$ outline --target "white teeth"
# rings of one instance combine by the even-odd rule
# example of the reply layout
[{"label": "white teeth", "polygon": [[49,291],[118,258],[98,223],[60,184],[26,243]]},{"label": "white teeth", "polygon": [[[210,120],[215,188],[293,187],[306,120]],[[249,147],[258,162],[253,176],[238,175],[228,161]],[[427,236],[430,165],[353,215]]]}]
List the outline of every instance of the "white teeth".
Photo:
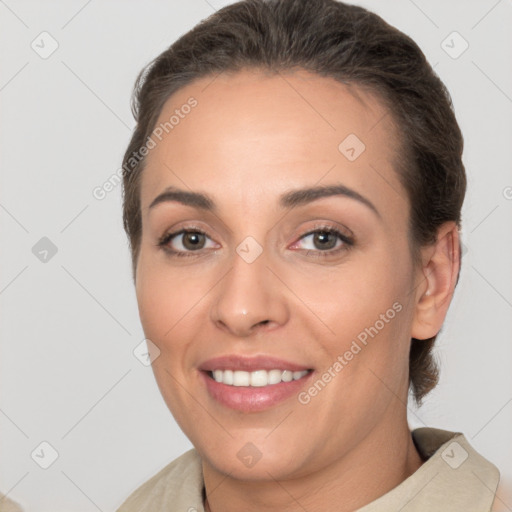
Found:
[{"label": "white teeth", "polygon": [[266,386],[268,383],[268,375],[266,371],[264,370],[258,370],[260,371],[255,371],[250,373],[250,385],[254,387],[259,387]]},{"label": "white teeth", "polygon": [[282,372],[282,371],[277,369],[275,370],[270,370],[268,373],[268,384],[271,385],[281,382]]},{"label": "white teeth", "polygon": [[258,370],[253,372],[226,370],[221,370],[217,369],[212,372],[214,380],[227,385],[240,386],[260,387],[277,384],[281,382],[289,382],[293,380],[297,380],[305,376],[308,372],[307,370],[301,371],[295,371],[274,369],[269,371],[265,370]]},{"label": "white teeth", "polygon": [[288,370],[284,370],[282,376],[282,381],[285,382],[289,382],[293,380],[293,372]]},{"label": "white teeth", "polygon": [[249,386],[250,384],[250,375],[248,372],[240,371],[234,371],[233,376],[233,385],[236,386]]},{"label": "white teeth", "polygon": [[231,370],[225,370],[224,372],[220,371],[222,380],[225,384],[233,385],[234,381],[234,372]]}]

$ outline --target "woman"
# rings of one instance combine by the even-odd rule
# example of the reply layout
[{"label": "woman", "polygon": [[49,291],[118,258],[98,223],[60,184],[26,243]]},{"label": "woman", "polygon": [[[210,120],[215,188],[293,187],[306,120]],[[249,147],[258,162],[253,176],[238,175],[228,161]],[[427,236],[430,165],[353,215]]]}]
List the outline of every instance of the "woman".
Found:
[{"label": "woman", "polygon": [[448,94],[415,42],[365,9],[329,0],[248,0],[224,7],[174,43],[138,76],[134,106],[137,125],[124,158],[124,225],[130,241],[137,301],[157,383],[172,414],[194,446],[140,487],[119,507],[120,512],[170,510],[225,512],[274,510],[371,511],[421,510],[490,511],[499,479],[498,469],[473,449],[463,434],[424,427],[411,432],[406,419],[409,388],[418,404],[437,383],[437,369],[430,354],[446,315],[459,276],[461,209],[467,185],[461,157],[463,142]]}]

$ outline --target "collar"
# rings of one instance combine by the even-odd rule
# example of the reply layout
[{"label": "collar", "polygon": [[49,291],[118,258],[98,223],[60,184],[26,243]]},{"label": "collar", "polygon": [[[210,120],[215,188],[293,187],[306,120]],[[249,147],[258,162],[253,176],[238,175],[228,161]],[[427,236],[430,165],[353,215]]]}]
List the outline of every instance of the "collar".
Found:
[{"label": "collar", "polygon": [[441,510],[445,512],[487,512],[491,510],[500,477],[498,469],[473,448],[462,433],[426,427],[422,427],[412,431],[413,440],[420,454],[425,461],[420,468],[395,488],[371,503],[361,508],[356,512],[382,512],[386,511],[421,512],[428,510]]}]

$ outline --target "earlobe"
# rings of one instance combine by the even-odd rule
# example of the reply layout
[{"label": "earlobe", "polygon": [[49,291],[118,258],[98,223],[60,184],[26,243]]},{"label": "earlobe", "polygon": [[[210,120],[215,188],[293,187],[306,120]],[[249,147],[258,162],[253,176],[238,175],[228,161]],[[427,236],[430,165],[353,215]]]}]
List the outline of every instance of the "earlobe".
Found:
[{"label": "earlobe", "polygon": [[422,265],[417,274],[415,305],[415,312],[412,327],[411,337],[417,339],[428,339],[438,334],[446,316],[454,291],[458,276],[460,266],[459,259],[460,244],[458,228],[455,222],[451,221],[444,224],[439,228],[437,238],[434,244],[422,249]]}]

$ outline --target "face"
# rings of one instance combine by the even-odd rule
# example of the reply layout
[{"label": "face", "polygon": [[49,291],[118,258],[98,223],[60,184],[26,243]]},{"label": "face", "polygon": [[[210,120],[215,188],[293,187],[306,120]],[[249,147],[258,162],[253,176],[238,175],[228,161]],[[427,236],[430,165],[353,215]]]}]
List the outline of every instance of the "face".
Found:
[{"label": "face", "polygon": [[[321,468],[364,444],[369,451],[376,431],[392,433],[398,422],[405,422],[405,408],[397,397],[406,400],[408,383],[408,356],[414,310],[412,293],[415,277],[408,242],[409,202],[392,165],[397,142],[389,114],[377,99],[359,89],[302,71],[273,77],[249,70],[202,79],[178,91],[166,102],[157,125],[178,114],[179,119],[148,154],[141,182],[142,240],[136,270],[136,292],[144,333],[160,351],[152,366],[162,395],[181,428],[210,466],[239,478],[258,479],[299,476]],[[183,108],[192,96],[197,103],[193,108]]]}]

